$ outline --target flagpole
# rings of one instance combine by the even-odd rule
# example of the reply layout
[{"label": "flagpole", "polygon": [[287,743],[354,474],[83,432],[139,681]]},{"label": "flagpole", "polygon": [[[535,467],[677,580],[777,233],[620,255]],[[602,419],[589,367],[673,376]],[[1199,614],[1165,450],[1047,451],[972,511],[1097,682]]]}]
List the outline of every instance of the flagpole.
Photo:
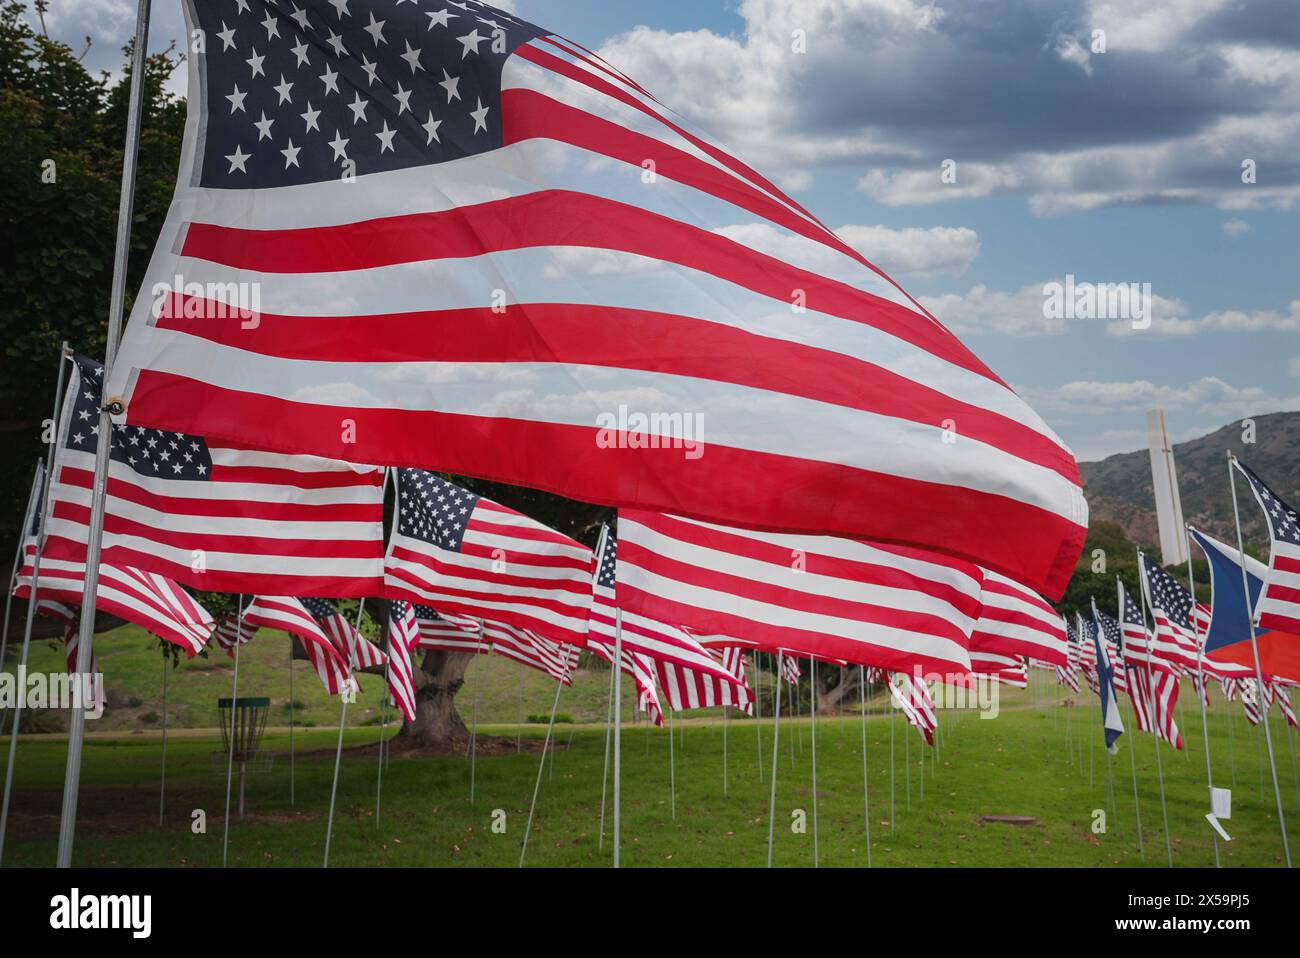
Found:
[{"label": "flagpole", "polygon": [[[341,705],[339,731],[336,747],[336,758],[332,782],[329,812],[327,822],[327,832],[324,849],[323,868],[328,868],[337,790],[341,764],[341,754],[343,745],[348,697],[354,690],[350,686],[340,691]],[[364,609],[365,598],[361,597],[358,602],[357,616],[355,628],[359,631]],[[350,655],[348,664],[350,670],[356,666],[355,658]],[[356,682],[349,671],[349,678],[350,683]]]},{"label": "flagpole", "polygon": [[[1207,784],[1212,796],[1213,788],[1206,705],[1206,689],[1203,669],[1204,651],[1206,637],[1202,636],[1196,612],[1196,596],[1193,566],[1193,542],[1189,532],[1191,527],[1186,525],[1184,531],[1188,547],[1188,582],[1192,605],[1190,614],[1198,645],[1197,668],[1197,695],[1201,712],[1207,779]],[[1216,830],[1212,829],[1211,834],[1213,842],[1216,868],[1221,867],[1220,856]]]},{"label": "flagpole", "polygon": [[[129,250],[146,65],[150,0],[138,0],[136,27],[132,50],[131,78],[119,208],[102,380],[107,385],[121,332]],[[99,427],[91,501],[76,670],[78,676],[85,675],[90,666],[94,626],[112,425],[109,411],[117,400],[106,395],[99,416]],[[63,798],[56,863],[59,868],[71,867],[85,728],[85,703],[80,703],[71,711]]]},{"label": "flagpole", "polygon": [[613,868],[620,868],[621,830],[621,671],[622,625],[621,606],[615,605],[615,654],[614,699],[613,710],[614,714],[613,779],[612,837],[613,841]]},{"label": "flagpole", "polygon": [[[1137,740],[1136,733],[1141,730],[1136,728],[1134,738],[1128,749],[1130,753],[1132,779],[1135,804],[1135,821],[1137,832],[1140,860],[1144,862],[1145,858],[1140,812],[1140,803],[1136,776],[1135,747]],[[1128,679],[1130,691],[1133,680],[1130,674]],[[1123,666],[1129,671],[1127,666]]]},{"label": "flagpole", "polygon": [[[1167,814],[1167,807],[1160,750],[1160,743],[1162,739],[1161,721],[1155,707],[1155,684],[1152,672],[1152,657],[1151,648],[1155,641],[1156,634],[1154,629],[1145,636],[1146,656],[1146,668],[1150,722],[1154,730],[1155,752],[1160,792],[1163,828],[1167,854],[1168,866],[1173,868],[1172,853]],[[1142,550],[1137,549],[1139,576],[1139,589],[1144,632],[1146,632],[1147,612],[1147,589]]]},{"label": "flagpole", "polygon": [[605,828],[606,801],[609,772],[612,714],[614,702],[614,677],[613,670],[618,668],[617,663],[611,663],[611,672],[607,705],[607,714],[604,755],[604,767],[602,775],[602,796],[598,848],[603,850],[603,840]]},{"label": "flagpole", "polygon": [[[782,667],[783,653],[778,649],[776,670],[777,680],[774,713],[774,728],[773,759],[770,789],[769,818],[769,825],[767,867],[771,869],[773,853],[776,787],[778,759],[780,704],[780,679]],[[757,662],[757,651],[755,655]]]},{"label": "flagpole", "polygon": [[237,710],[237,694],[239,670],[240,649],[243,643],[242,626],[244,615],[244,598],[241,593],[239,599],[236,628],[234,663],[230,716],[231,725],[229,737],[228,763],[226,789],[223,844],[223,868],[227,866],[230,816],[230,802],[233,767],[233,756],[235,748],[235,721]]},{"label": "flagpole", "polygon": [[291,806],[295,804],[295,743],[294,734],[295,718],[294,714],[296,707],[294,688],[294,668],[293,641],[290,637],[289,647],[289,677],[290,681],[289,726],[290,752],[290,788]]},{"label": "flagpole", "polygon": [[668,719],[668,725],[670,761],[670,803],[671,817],[674,822],[676,818],[675,811],[675,761],[673,736],[673,711],[670,703],[667,709]]},{"label": "flagpole", "polygon": [[[52,509],[49,494],[59,431],[60,412],[63,395],[64,362],[69,354],[68,345],[64,340],[61,349],[53,407],[53,430],[46,454],[46,463],[42,480],[40,497],[41,507],[33,560],[32,581],[29,594],[23,641],[14,677],[24,672],[27,664],[39,593],[40,573],[45,533]],[[2,808],[0,808],[0,861],[2,863],[16,756],[16,749],[24,696],[18,695],[14,705]]]},{"label": "flagpole", "polygon": [[891,835],[893,831],[896,813],[895,798],[895,730],[897,710],[893,705],[891,692],[890,711],[890,811],[889,824]]},{"label": "flagpole", "polygon": [[[761,679],[762,673],[759,666],[759,653],[757,649],[752,654],[754,667],[755,681],[755,720],[758,776],[760,784],[764,781],[763,764],[763,748],[761,738]],[[780,688],[778,683],[776,691],[779,697]]]},{"label": "flagpole", "polygon": [[810,729],[811,755],[812,805],[813,819],[813,846],[814,868],[819,867],[818,801],[817,788],[816,739],[817,664],[815,656],[810,656],[810,675],[811,697],[810,713],[811,721]]},{"label": "flagpole", "polygon": [[867,729],[865,695],[866,682],[864,666],[859,665],[860,695],[860,709],[863,763],[864,787],[864,817],[866,829],[866,841],[867,867],[871,868],[871,848],[869,798],[869,782],[867,752]]},{"label": "flagpole", "polygon": [[1255,630],[1255,616],[1251,601],[1246,570],[1243,540],[1240,523],[1234,472],[1235,457],[1228,452],[1228,466],[1239,555],[1244,597],[1247,615],[1247,624],[1255,666],[1259,704],[1263,717],[1264,730],[1286,866],[1291,868],[1291,859],[1278,778],[1267,711],[1263,700],[1264,692],[1261,664]]},{"label": "flagpole", "polygon": [[[24,543],[28,532],[26,524],[29,516],[33,516],[38,508],[38,499],[43,483],[43,462],[38,457],[28,499],[24,514],[24,525],[19,531],[6,599],[2,638],[0,638],[0,670],[2,670],[7,650],[13,594],[16,588],[18,573],[21,566]],[[0,730],[3,730],[3,716],[0,716]],[[54,425],[55,436],[57,440],[57,421]],[[62,359],[60,359],[60,372],[62,368]]]},{"label": "flagpole", "polygon": [[160,785],[159,818],[159,825],[163,825],[164,815],[166,768],[167,722],[168,715],[167,706],[168,657],[165,649],[162,658],[162,731]]},{"label": "flagpole", "polygon": [[722,728],[723,746],[723,787],[724,799],[728,797],[728,717],[729,707],[723,704],[722,710],[723,714]]}]

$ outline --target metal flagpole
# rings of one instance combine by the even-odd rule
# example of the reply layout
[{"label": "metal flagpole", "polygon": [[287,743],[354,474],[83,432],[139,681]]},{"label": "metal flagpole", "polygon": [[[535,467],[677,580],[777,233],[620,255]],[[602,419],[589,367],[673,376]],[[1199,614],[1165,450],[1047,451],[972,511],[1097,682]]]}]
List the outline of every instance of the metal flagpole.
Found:
[{"label": "metal flagpole", "polygon": [[[150,0],[138,0],[136,28],[132,51],[131,81],[119,208],[102,380],[106,384],[109,379],[121,332],[130,238],[144,87],[150,7]],[[91,502],[76,671],[77,676],[84,676],[90,667],[93,636],[112,424],[109,411],[114,397],[103,397],[104,401],[99,416],[99,428]],[[56,863],[59,868],[71,867],[85,727],[85,703],[81,703],[71,711],[62,810]]]},{"label": "metal flagpole", "polygon": [[606,801],[609,772],[612,714],[614,703],[614,678],[613,671],[618,667],[616,663],[611,663],[611,672],[607,705],[607,714],[604,755],[604,769],[602,775],[602,797],[598,848],[603,849],[603,841],[605,826]]},{"label": "metal flagpole", "polygon": [[1256,673],[1258,706],[1263,714],[1264,730],[1285,860],[1287,867],[1291,868],[1291,859],[1274,754],[1267,708],[1264,701],[1264,689],[1261,666],[1255,630],[1255,616],[1251,601],[1245,563],[1245,555],[1238,508],[1234,468],[1235,458],[1230,451],[1228,465],[1243,588],[1246,606],[1248,631],[1250,638]]},{"label": "metal flagpole", "polygon": [[[755,718],[756,740],[758,761],[757,766],[760,785],[764,780],[761,732],[761,678],[762,674],[759,667],[759,654],[756,649],[753,654],[755,681]],[[779,679],[776,688],[777,696],[779,697],[780,688]]]},{"label": "metal flagpole", "polygon": [[[64,361],[68,354],[68,345],[66,341],[62,344],[54,399],[52,420],[54,427],[46,454],[46,463],[41,481],[41,509],[33,561],[32,582],[25,621],[24,636],[15,673],[16,677],[24,673],[28,658],[38,596],[45,531],[52,511],[49,494],[58,435],[58,426],[63,393]],[[3,800],[3,805],[0,809],[0,862],[2,862],[16,756],[17,737],[19,733],[24,696],[18,695],[14,704]]]},{"label": "metal flagpole", "polygon": [[675,822],[675,762],[673,737],[673,711],[670,705],[667,710],[668,716],[668,725],[670,761],[670,803],[671,817]]},{"label": "metal flagpole", "polygon": [[770,794],[767,868],[772,868],[774,831],[776,787],[778,756],[780,703],[780,688],[779,684],[782,666],[782,652],[778,649],[776,668],[777,682],[774,712],[774,729],[773,758]]},{"label": "metal flagpole", "polygon": [[810,710],[811,724],[810,728],[813,835],[814,868],[819,867],[818,798],[817,794],[816,759],[816,719],[817,669],[815,656],[810,656],[810,669],[811,703]]},{"label": "metal flagpole", "polygon": [[904,736],[905,744],[905,809],[910,812],[910,773],[911,769],[910,762],[910,736],[905,732]]},{"label": "metal flagpole", "polygon": [[159,819],[159,825],[163,825],[164,815],[167,730],[167,693],[168,657],[165,652],[162,658],[162,732],[160,786]]},{"label": "metal flagpole", "polygon": [[[1189,528],[1184,528],[1188,546],[1188,584],[1192,602],[1191,617],[1198,644],[1197,679],[1197,695],[1200,705],[1207,778],[1207,786],[1212,792],[1213,786],[1208,731],[1208,721],[1206,707],[1206,688],[1203,668],[1204,648],[1206,637],[1202,636],[1195,612],[1196,596],[1193,566],[1193,542],[1189,534]],[[1221,867],[1219,849],[1216,830],[1212,829],[1211,833],[1213,842],[1216,868]]]},{"label": "metal flagpole", "polygon": [[541,782],[552,737],[556,713],[558,708],[558,702],[563,685],[563,681],[557,680],[557,687],[538,770],[537,777],[522,845],[519,863],[521,869],[524,865],[528,842]]},{"label": "metal flagpole", "polygon": [[616,605],[615,612],[615,660],[614,693],[613,797],[612,817],[613,821],[613,867],[620,868],[621,834],[621,669],[622,628],[621,607]]},{"label": "metal flagpole", "polygon": [[[2,670],[7,650],[13,594],[16,588],[18,572],[21,566],[23,547],[28,531],[25,525],[19,532],[6,599],[2,637],[0,637],[0,670]],[[24,522],[38,508],[37,503],[42,485],[43,471],[43,462],[38,458],[27,504],[24,513]],[[57,442],[57,422],[53,426]],[[3,716],[0,716],[0,729],[3,729]],[[62,370],[62,354],[60,360],[60,374]]]},{"label": "metal flagpole", "polygon": [[[1150,720],[1154,729],[1155,753],[1161,799],[1162,819],[1169,867],[1172,867],[1172,854],[1167,815],[1167,808],[1160,750],[1161,735],[1160,720],[1155,708],[1155,684],[1152,674],[1152,664],[1151,647],[1154,643],[1155,635],[1154,630],[1146,636],[1147,683]],[[1142,552],[1138,548],[1139,585],[1144,631],[1146,630],[1147,613],[1146,578],[1144,569]]]},{"label": "metal flagpole", "polygon": [[725,705],[722,707],[723,715],[722,729],[723,745],[723,783],[724,799],[728,797],[728,717],[729,707]]},{"label": "metal flagpole", "polygon": [[865,696],[865,668],[861,664],[859,668],[860,690],[860,708],[864,788],[864,816],[866,831],[867,868],[871,866],[871,849],[870,826],[869,797],[869,782],[867,752],[867,730]]},{"label": "metal flagpole", "polygon": [[226,788],[225,811],[223,843],[223,868],[227,866],[230,816],[230,802],[233,766],[233,756],[236,739],[235,723],[237,712],[237,694],[239,670],[240,651],[242,644],[242,625],[244,614],[243,594],[239,598],[236,633],[230,716],[231,726],[229,738],[229,751]]},{"label": "metal flagpole", "polygon": [[[344,738],[347,704],[351,689],[340,692],[341,702],[339,733],[336,746],[336,758],[332,782],[329,812],[327,822],[327,832],[324,849],[323,868],[328,868],[337,790],[341,764],[341,755]],[[363,596],[358,602],[357,616],[355,627],[358,631],[363,617],[365,600]],[[356,667],[355,655],[349,655],[349,670]]]},{"label": "metal flagpole", "polygon": [[[1140,805],[1136,774],[1135,753],[1136,733],[1141,730],[1135,729],[1135,738],[1129,745],[1134,799],[1135,803],[1135,819],[1138,841],[1140,860],[1145,861],[1144,848],[1140,815]],[[1132,687],[1132,675],[1129,676],[1130,690]]]},{"label": "metal flagpole", "polygon": [[[381,812],[382,782],[386,729],[387,709],[389,693],[388,684],[389,664],[386,660],[384,675],[384,684],[381,690],[381,732],[378,744],[378,758],[376,804],[375,809],[375,828],[379,827]],[[473,787],[471,783],[471,802],[472,800]]]},{"label": "metal flagpole", "polygon": [[897,710],[893,705],[891,692],[890,735],[890,815],[889,822],[891,834],[894,826],[896,812],[895,797],[895,730]]},{"label": "metal flagpole", "polygon": [[290,779],[291,805],[295,805],[295,745],[294,732],[296,704],[294,694],[294,668],[293,641],[291,637],[289,644],[289,662],[290,694],[289,722],[290,756]]}]

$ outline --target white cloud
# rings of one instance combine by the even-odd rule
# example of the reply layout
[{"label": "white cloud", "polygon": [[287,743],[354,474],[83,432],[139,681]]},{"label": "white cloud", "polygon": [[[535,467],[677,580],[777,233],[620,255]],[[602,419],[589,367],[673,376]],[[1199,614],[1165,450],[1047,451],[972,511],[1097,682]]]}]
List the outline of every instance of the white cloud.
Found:
[{"label": "white cloud", "polygon": [[1289,302],[1287,311],[1259,310],[1249,312],[1234,310],[1215,312],[1193,319],[1185,316],[1185,309],[1175,313],[1161,313],[1158,309],[1149,329],[1135,330],[1130,322],[1116,322],[1107,326],[1107,334],[1119,336],[1136,335],[1149,335],[1169,337],[1185,337],[1207,332],[1229,332],[1242,333],[1265,332],[1300,332],[1300,298]]},{"label": "white cloud", "polygon": [[1218,377],[1207,376],[1179,385],[1158,385],[1148,380],[1108,381],[1079,380],[1063,384],[1053,389],[1028,388],[1019,391],[1036,410],[1047,416],[1104,416],[1119,413],[1138,415],[1148,409],[1159,406],[1171,411],[1180,411],[1221,422],[1245,415],[1300,409],[1300,396],[1279,396],[1259,386],[1235,386]]},{"label": "white cloud", "polygon": [[1239,237],[1251,231],[1252,229],[1251,225],[1245,221],[1237,218],[1233,218],[1224,222],[1221,227],[1224,234],[1230,237]]}]

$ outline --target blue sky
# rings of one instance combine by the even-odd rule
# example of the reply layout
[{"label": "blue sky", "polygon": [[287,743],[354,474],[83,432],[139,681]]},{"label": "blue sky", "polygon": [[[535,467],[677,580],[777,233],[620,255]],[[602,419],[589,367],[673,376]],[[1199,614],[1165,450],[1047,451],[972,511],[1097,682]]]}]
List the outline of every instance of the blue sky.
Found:
[{"label": "blue sky", "polygon": [[[925,3],[914,0],[668,0],[650,4],[612,0],[512,0],[515,13],[591,47],[790,190],[809,208],[891,273],[1024,395],[1085,460],[1144,446],[1144,411],[1163,404],[1177,439],[1190,438],[1247,415],[1300,407],[1300,19],[1286,0],[1091,0]],[[1138,332],[1104,320],[1048,321],[1042,314],[1042,285],[1068,275],[1092,283],[1149,282],[1154,298],[1152,328]],[[135,13],[130,0],[50,0],[49,32],[79,49],[87,32],[95,39],[86,61],[94,69],[117,70]],[[178,2],[156,0],[150,48],[160,49],[183,32]],[[1257,182],[1241,183],[1242,160],[1255,161]],[[940,182],[945,159],[956,162],[956,183]],[[805,38],[806,53],[791,50],[796,30]],[[1105,51],[1096,50],[1095,30],[1105,33]]]}]

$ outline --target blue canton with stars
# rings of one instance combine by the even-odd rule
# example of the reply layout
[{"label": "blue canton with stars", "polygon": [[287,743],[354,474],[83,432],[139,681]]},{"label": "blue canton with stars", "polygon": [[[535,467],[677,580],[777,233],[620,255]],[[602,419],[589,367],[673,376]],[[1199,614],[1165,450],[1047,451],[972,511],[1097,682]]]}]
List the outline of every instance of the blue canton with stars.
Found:
[{"label": "blue canton with stars", "polygon": [[1140,627],[1145,631],[1145,624],[1143,615],[1139,605],[1127,589],[1122,589],[1123,598],[1122,619],[1124,623]]},{"label": "blue canton with stars", "polygon": [[400,533],[450,551],[459,551],[464,539],[468,523],[478,501],[478,496],[425,470],[410,468],[398,469],[398,484],[400,507],[398,521]]},{"label": "blue canton with stars", "polygon": [[1265,512],[1273,539],[1277,541],[1300,546],[1300,523],[1297,519],[1297,513],[1274,493],[1255,473],[1238,460],[1237,465],[1251,484],[1255,493]]},{"label": "blue canton with stars", "polygon": [[608,530],[605,540],[596,582],[598,586],[614,590],[616,581],[616,564],[617,544],[615,535],[612,530]]},{"label": "blue canton with stars", "polygon": [[1182,626],[1191,626],[1192,599],[1189,593],[1166,571],[1144,554],[1142,558],[1148,580],[1150,605],[1154,609],[1161,609],[1172,623]]},{"label": "blue canton with stars", "polygon": [[312,597],[299,598],[300,602],[312,617],[321,623],[338,613],[332,603],[327,599]]},{"label": "blue canton with stars", "polygon": [[[140,475],[179,480],[204,481],[211,479],[212,460],[205,441],[200,437],[148,428],[128,424],[113,430],[111,441],[111,459],[129,466]],[[78,354],[74,358],[80,374],[80,388],[74,400],[64,444],[68,449],[94,454],[98,439],[103,367],[100,363]]]},{"label": "blue canton with stars", "polygon": [[204,33],[205,52],[201,60],[207,99],[199,184],[208,188],[265,188],[338,180],[347,172],[358,175],[402,169],[482,153],[502,146],[501,75],[505,61],[519,46],[547,32],[485,3],[419,0],[192,0],[188,6],[193,24]]}]

